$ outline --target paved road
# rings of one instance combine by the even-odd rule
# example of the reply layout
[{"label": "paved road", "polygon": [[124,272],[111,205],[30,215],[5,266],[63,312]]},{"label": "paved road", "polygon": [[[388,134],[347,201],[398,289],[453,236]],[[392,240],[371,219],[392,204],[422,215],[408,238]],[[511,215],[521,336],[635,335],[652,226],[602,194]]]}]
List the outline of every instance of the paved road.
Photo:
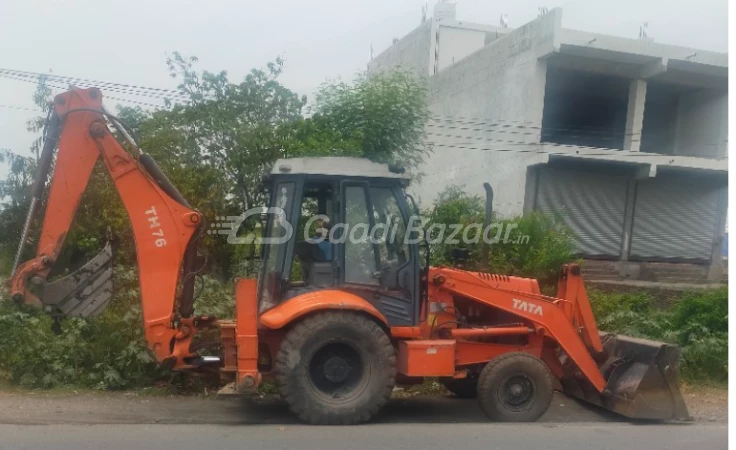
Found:
[{"label": "paved road", "polygon": [[55,450],[77,450],[84,449],[107,450],[170,448],[181,450],[221,449],[258,450],[284,449],[293,450],[359,450],[398,449],[445,450],[459,448],[464,450],[553,449],[567,450],[578,449],[681,449],[694,450],[725,449],[727,445],[727,424],[635,425],[623,423],[560,423],[508,424],[477,423],[439,424],[391,424],[381,423],[346,427],[321,427],[301,425],[149,425],[0,425],[0,449]]},{"label": "paved road", "polygon": [[0,449],[57,450],[174,448],[178,450],[231,448],[240,450],[257,449],[319,450],[440,449],[486,450],[533,449],[672,449],[705,450],[727,448],[727,422],[700,422],[681,424],[633,424],[611,413],[578,402],[561,394],[556,394],[550,409],[536,424],[490,424],[476,401],[444,397],[416,397],[393,399],[376,419],[374,423],[350,427],[313,427],[299,424],[283,402],[273,398],[244,400],[239,398],[159,397],[84,393],[77,395],[17,394],[0,392]]},{"label": "paved road", "polygon": [[[0,424],[31,425],[150,424],[265,425],[294,425],[299,423],[285,403],[276,398],[257,398],[245,399],[233,396],[223,397],[153,397],[129,395],[84,393],[77,395],[31,395],[0,393]],[[400,423],[489,423],[475,399],[460,399],[442,396],[428,397],[393,398],[374,420],[379,423],[391,424]],[[545,422],[610,422],[623,421],[621,417],[556,393],[550,408],[539,421]]]}]

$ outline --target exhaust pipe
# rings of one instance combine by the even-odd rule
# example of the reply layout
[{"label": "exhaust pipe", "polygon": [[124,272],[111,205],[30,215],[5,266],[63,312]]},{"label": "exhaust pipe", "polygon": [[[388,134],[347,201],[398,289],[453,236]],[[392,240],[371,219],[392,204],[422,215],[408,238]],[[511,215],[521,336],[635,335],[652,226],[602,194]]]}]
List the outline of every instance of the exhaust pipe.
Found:
[{"label": "exhaust pipe", "polygon": [[[485,210],[485,215],[484,219],[483,230],[487,230],[492,221],[493,207],[493,200],[494,194],[491,186],[487,181],[483,185],[486,193]],[[490,255],[490,251],[489,244],[484,243],[482,247],[482,271],[487,272],[489,268],[490,263],[489,259]]]}]

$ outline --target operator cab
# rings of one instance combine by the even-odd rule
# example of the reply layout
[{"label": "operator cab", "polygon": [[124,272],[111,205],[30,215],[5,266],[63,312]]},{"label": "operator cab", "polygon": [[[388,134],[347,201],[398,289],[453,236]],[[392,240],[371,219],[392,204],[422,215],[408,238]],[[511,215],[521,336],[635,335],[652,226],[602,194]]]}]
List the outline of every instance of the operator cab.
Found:
[{"label": "operator cab", "polygon": [[418,219],[413,216],[404,189],[409,183],[409,176],[399,170],[361,158],[335,157],[279,159],[264,183],[271,195],[262,250],[262,266],[259,278],[259,309],[261,313],[298,295],[326,289],[347,291],[363,298],[379,310],[392,326],[409,326],[418,324],[420,289],[419,284]]}]

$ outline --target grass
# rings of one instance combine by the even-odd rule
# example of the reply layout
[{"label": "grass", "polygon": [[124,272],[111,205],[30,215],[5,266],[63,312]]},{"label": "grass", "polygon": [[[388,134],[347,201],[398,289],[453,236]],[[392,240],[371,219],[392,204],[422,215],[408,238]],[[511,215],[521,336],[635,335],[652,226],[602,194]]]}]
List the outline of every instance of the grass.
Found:
[{"label": "grass", "polygon": [[651,297],[641,293],[606,293],[591,291],[589,295],[599,329],[632,336],[662,341],[679,345],[681,349],[681,371],[683,379],[690,383],[709,383],[717,385],[725,383],[728,377],[728,291],[726,287],[716,289],[685,293],[668,309],[654,309]]}]

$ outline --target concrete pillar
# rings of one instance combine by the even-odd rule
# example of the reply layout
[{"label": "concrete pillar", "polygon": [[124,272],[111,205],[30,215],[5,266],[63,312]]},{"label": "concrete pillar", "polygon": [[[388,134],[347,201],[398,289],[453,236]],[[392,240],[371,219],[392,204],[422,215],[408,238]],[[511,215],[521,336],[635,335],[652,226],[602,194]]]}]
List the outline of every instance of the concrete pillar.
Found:
[{"label": "concrete pillar", "polygon": [[624,150],[640,152],[641,136],[643,123],[647,84],[646,80],[636,79],[631,81],[629,91],[626,127],[626,133],[624,139]]},{"label": "concrete pillar", "polygon": [[713,244],[710,266],[708,268],[707,279],[710,281],[721,281],[723,276],[724,263],[722,255],[722,247],[725,231],[725,227],[727,218],[728,202],[728,188],[725,187],[720,190],[717,206],[718,210],[718,217]]},{"label": "concrete pillar", "polygon": [[536,207],[538,185],[539,171],[540,170],[539,166],[528,166],[526,170],[525,190],[523,210],[523,214],[526,215],[530,214]]},{"label": "concrete pillar", "polygon": [[636,184],[637,180],[636,177],[632,177],[628,180],[624,217],[624,227],[621,246],[621,252],[620,261],[628,261],[629,257],[632,232],[633,232],[633,222],[636,191]]}]

